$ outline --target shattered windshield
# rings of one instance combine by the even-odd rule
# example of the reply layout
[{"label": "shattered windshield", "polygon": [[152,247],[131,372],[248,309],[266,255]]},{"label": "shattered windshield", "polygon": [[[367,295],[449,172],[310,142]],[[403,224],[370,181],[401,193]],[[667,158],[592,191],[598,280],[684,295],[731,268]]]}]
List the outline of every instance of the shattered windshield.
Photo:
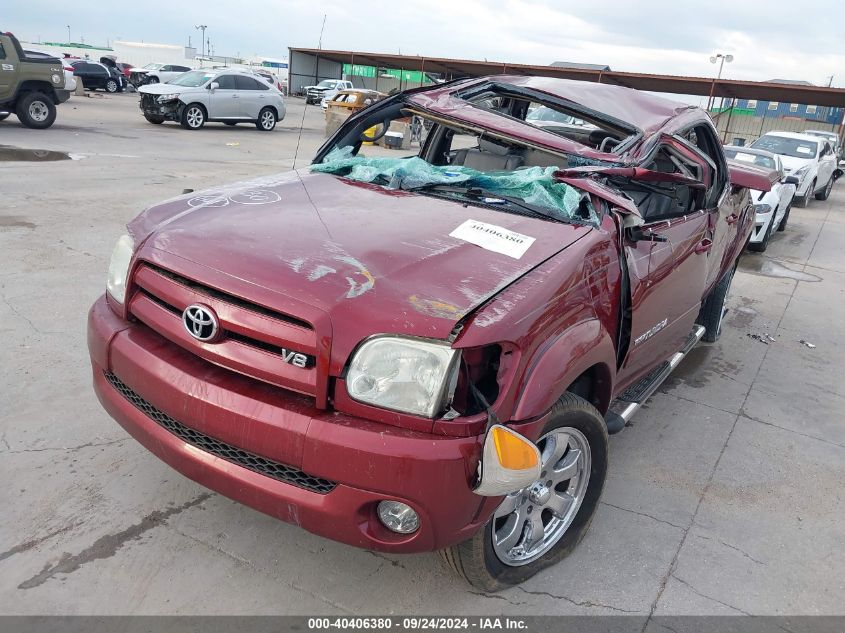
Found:
[{"label": "shattered windshield", "polygon": [[482,171],[461,165],[434,165],[417,156],[403,158],[354,156],[354,149],[348,146],[332,150],[321,163],[312,165],[312,171],[339,175],[356,181],[379,184],[388,188],[422,192],[447,197],[456,197],[508,212],[524,213],[534,211],[533,215],[566,222],[583,222],[598,223],[596,212],[578,190],[554,178],[557,167],[524,167],[509,171]]}]

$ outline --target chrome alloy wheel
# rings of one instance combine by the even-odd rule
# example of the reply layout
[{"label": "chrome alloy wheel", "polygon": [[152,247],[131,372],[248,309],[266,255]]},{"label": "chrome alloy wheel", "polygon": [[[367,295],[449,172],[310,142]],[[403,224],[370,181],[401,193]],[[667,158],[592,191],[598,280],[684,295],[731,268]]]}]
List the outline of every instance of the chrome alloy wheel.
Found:
[{"label": "chrome alloy wheel", "polygon": [[188,111],[186,115],[187,123],[190,128],[197,128],[201,126],[203,122],[204,118],[202,110],[196,106],[192,106]]},{"label": "chrome alloy wheel", "polygon": [[31,119],[40,123],[46,121],[49,115],[49,110],[46,104],[42,101],[33,101],[29,106],[28,111]]},{"label": "chrome alloy wheel", "polygon": [[271,111],[268,110],[262,113],[260,122],[262,127],[266,130],[272,129],[275,124],[275,117]]},{"label": "chrome alloy wheel", "polygon": [[549,432],[538,440],[537,445],[541,453],[541,478],[531,485],[506,497],[494,514],[492,529],[493,548],[498,558],[506,565],[517,566],[528,564],[548,552],[562,537],[573,521],[585,496],[591,473],[591,457],[589,444],[585,436],[579,430],[569,427],[562,427]]}]

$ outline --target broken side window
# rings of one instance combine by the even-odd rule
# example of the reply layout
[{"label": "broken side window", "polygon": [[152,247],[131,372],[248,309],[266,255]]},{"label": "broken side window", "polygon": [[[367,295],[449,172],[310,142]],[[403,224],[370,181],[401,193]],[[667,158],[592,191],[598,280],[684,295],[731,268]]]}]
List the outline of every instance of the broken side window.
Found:
[{"label": "broken side window", "polygon": [[640,132],[633,127],[621,122],[606,120],[601,114],[584,110],[575,104],[562,101],[544,100],[536,96],[534,92],[510,86],[500,85],[493,82],[458,95],[474,106],[522,121],[533,126],[569,139],[596,150],[612,153]]}]

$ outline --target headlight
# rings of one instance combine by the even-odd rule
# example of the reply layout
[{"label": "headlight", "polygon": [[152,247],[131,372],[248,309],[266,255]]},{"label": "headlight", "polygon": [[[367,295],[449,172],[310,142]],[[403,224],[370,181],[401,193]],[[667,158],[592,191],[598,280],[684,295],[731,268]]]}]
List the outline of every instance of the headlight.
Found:
[{"label": "headlight", "polygon": [[361,345],[351,362],[346,378],[347,391],[352,398],[358,401],[380,407],[431,418],[445,410],[454,391],[457,375],[457,364],[460,354],[446,343],[396,337],[382,336],[368,341]]},{"label": "headlight", "polygon": [[118,240],[112,253],[108,271],[107,290],[111,297],[123,305],[125,297],[127,276],[134,249],[134,244],[132,238],[128,235],[123,235]]},{"label": "headlight", "polygon": [[755,214],[766,214],[771,213],[772,209],[771,205],[765,204],[754,204],[754,210]]},{"label": "headlight", "polygon": [[179,98],[179,93],[173,93],[160,95],[156,98],[156,102],[163,103],[169,101],[175,100]]},{"label": "headlight", "polygon": [[801,182],[810,169],[810,165],[806,165],[796,170],[791,174],[799,179]]}]

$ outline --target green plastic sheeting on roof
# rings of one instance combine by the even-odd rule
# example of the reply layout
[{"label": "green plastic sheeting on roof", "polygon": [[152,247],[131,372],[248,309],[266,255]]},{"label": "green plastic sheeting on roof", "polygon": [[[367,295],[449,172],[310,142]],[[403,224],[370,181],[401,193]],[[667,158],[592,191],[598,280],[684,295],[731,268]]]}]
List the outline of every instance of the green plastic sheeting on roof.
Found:
[{"label": "green plastic sheeting on roof", "polygon": [[[446,165],[433,165],[420,158],[367,157],[353,154],[353,147],[333,149],[321,163],[312,165],[311,171],[340,175],[355,181],[383,184],[388,188],[409,190],[432,185],[455,185],[480,188],[488,195],[498,195],[521,199],[525,203],[553,211],[563,220],[583,219],[577,212],[582,194],[576,189],[554,179],[553,175],[558,169],[554,167],[530,167],[511,171],[483,172],[462,166]],[[598,222],[594,211],[590,205],[591,221]]]}]

